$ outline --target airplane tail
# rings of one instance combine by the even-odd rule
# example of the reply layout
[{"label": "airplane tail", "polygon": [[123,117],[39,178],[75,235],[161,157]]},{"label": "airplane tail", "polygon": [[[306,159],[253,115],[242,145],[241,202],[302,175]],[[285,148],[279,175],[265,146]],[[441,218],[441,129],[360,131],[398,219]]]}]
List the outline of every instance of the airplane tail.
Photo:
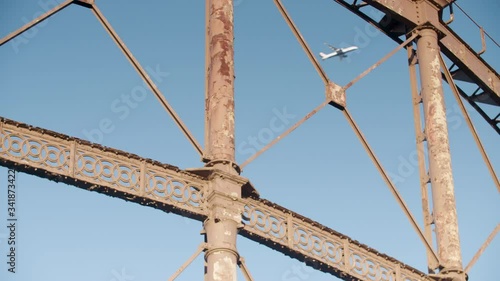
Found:
[{"label": "airplane tail", "polygon": [[327,55],[322,52],[319,53],[319,54],[323,60],[327,59]]}]

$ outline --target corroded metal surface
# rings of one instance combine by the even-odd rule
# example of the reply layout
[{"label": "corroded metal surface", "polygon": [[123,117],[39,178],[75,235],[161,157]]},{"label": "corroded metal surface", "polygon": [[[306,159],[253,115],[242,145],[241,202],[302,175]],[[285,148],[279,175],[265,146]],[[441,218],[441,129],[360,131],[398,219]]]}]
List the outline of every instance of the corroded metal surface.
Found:
[{"label": "corroded metal surface", "polygon": [[268,246],[289,256],[305,262],[312,267],[332,274],[345,280],[369,280],[392,281],[405,281],[432,280],[425,274],[419,271],[375,250],[331,229],[271,202],[261,199],[246,198],[241,201],[244,205],[243,222],[245,226],[240,233],[246,237]]},{"label": "corroded metal surface", "polygon": [[421,91],[425,120],[425,129],[429,158],[429,171],[432,189],[433,212],[439,258],[444,270],[462,271],[462,265],[454,189],[449,142],[443,91],[441,81],[441,67],[440,69],[438,38],[435,30],[427,28],[420,31],[420,36],[417,42],[417,51],[421,83]]},{"label": "corroded metal surface", "polygon": [[85,189],[92,190],[112,196],[188,216],[197,219],[202,219],[207,213],[205,206],[205,199],[206,183],[198,176],[184,172],[174,166],[167,165],[118,150],[105,147],[82,140],[46,130],[29,126],[6,119],[0,118],[1,133],[0,161],[2,165],[13,167],[17,170],[53,180],[67,183]]},{"label": "corroded metal surface", "polygon": [[[417,74],[417,61],[416,52],[412,45],[407,47],[407,53],[411,87],[415,134],[416,138],[416,148],[418,160],[419,177],[420,185],[420,192],[421,196],[424,225],[424,233],[427,240],[431,243],[433,243],[432,229],[431,228],[432,220],[430,212],[428,187],[429,181],[428,173],[425,160],[425,149],[424,144],[425,140],[425,136],[423,132],[421,121],[422,121],[421,106],[422,99],[419,93]],[[428,250],[427,251],[428,271],[433,273],[439,266],[438,262],[432,257],[432,253]]]},{"label": "corroded metal surface", "polygon": [[226,160],[234,162],[234,153],[235,149],[234,138],[234,50],[233,39],[234,35],[233,16],[233,3],[229,0],[206,0],[210,2],[208,6],[209,12],[208,29],[207,33],[209,46],[208,56],[209,64],[207,76],[206,114],[207,134],[207,139],[208,143],[205,144],[205,153],[204,157],[208,160]]},{"label": "corroded metal surface", "polygon": [[[403,281],[430,280],[427,275],[313,221],[268,201],[250,197],[242,199],[242,190],[249,181],[237,175],[239,171],[234,163],[234,125],[233,0],[207,0],[207,34],[206,135],[203,157],[213,173],[208,178],[148,159],[67,136],[0,118],[0,164],[20,171],[157,208],[199,220],[204,220],[207,241],[205,257],[207,261],[205,280],[235,280],[239,257],[236,247],[236,237],[239,228],[243,227],[241,234],[317,268],[346,280],[380,280]],[[345,1],[335,0],[377,27],[394,40],[401,43],[400,34],[364,15],[359,7],[363,5],[371,5],[383,11],[407,31],[432,25],[433,29],[422,30],[418,48],[421,59],[422,94],[426,119],[426,136],[421,136],[418,129],[419,148],[424,138],[428,141],[435,221],[440,259],[444,268],[441,273],[455,273],[456,280],[463,280],[451,165],[438,58],[438,41],[447,56],[478,85],[483,89],[493,103],[500,105],[498,74],[475,52],[450,29],[440,21],[438,11],[448,4],[447,0],[396,1],[390,0],[369,0],[347,5]],[[329,80],[282,4],[280,0],[274,1],[326,85],[327,101],[344,111],[383,176],[389,179],[346,109],[345,90],[350,84],[343,89]],[[91,8],[101,22],[145,80],[147,76],[94,4],[94,0],[67,1],[5,38],[0,45],[13,38],[71,3]],[[181,124],[183,130],[200,153],[201,148]],[[163,97],[155,91],[155,86],[150,86],[161,102]],[[419,228],[414,219],[409,215],[413,225]],[[428,181],[421,175],[423,185]],[[435,30],[441,34],[439,42]],[[363,77],[370,69],[355,79]],[[423,241],[428,243],[428,238],[423,237]],[[388,183],[397,194],[395,187]]]},{"label": "corroded metal surface", "polygon": [[209,211],[208,217],[203,224],[207,246],[205,254],[205,281],[236,281],[239,257],[236,246],[238,229],[241,224],[241,218],[242,208],[233,201],[241,198],[242,186],[248,181],[238,176],[239,169],[234,162],[235,158],[234,115],[234,47],[233,0],[206,0],[207,47],[206,56],[207,63],[206,108],[206,142],[204,157],[208,167],[213,167],[213,172],[209,178],[209,190],[207,204]]}]

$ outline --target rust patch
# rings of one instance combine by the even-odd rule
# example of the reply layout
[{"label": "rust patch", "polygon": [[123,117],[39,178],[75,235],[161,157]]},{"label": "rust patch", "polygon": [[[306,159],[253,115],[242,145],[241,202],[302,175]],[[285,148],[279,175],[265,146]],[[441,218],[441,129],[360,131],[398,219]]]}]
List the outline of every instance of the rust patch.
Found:
[{"label": "rust patch", "polygon": [[215,160],[223,160],[234,161],[234,153],[235,149],[234,138],[234,66],[233,21],[232,2],[229,0],[222,0],[220,1],[212,1],[210,8],[210,19],[207,27],[208,33],[209,51],[208,55],[209,59],[209,63],[207,78],[208,89],[207,90],[206,111],[208,131],[207,144],[208,158]]}]

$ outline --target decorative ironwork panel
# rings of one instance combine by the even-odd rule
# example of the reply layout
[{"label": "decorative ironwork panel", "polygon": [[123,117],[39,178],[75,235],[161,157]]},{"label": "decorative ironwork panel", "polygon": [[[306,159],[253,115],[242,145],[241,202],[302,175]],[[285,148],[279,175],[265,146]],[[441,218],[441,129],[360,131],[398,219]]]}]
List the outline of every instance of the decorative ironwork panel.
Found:
[{"label": "decorative ironwork panel", "polygon": [[348,276],[354,280],[393,281],[416,281],[431,280],[425,274],[398,261],[374,250],[324,226],[268,201],[248,198],[242,200],[244,207],[243,220],[244,226],[242,234],[251,239],[262,243],[274,249],[318,267],[339,277]]},{"label": "decorative ironwork panel", "polygon": [[155,167],[151,167],[148,163],[145,175],[145,188],[143,192],[143,196],[158,200],[167,200],[185,208],[204,208],[205,198],[206,198],[205,189],[199,189],[200,183],[196,183],[185,178],[167,174],[163,171]]},{"label": "decorative ironwork panel", "polygon": [[3,126],[1,134],[1,139],[0,156],[7,158],[13,158],[22,163],[29,163],[29,165],[39,168],[46,169],[56,172],[65,174],[68,173],[69,167],[69,163],[70,147],[66,144],[59,143],[53,138],[49,136],[37,136],[28,131],[29,132],[24,132],[4,126]]},{"label": "decorative ironwork panel", "polygon": [[340,268],[345,268],[343,252],[343,241],[338,237],[334,237],[325,233],[315,231],[311,226],[304,222],[293,219],[291,221],[291,231],[293,239],[293,249],[304,254],[312,254],[320,261],[330,264],[334,264]]},{"label": "decorative ironwork panel", "polygon": [[373,254],[363,249],[352,249],[349,246],[348,252],[349,252],[348,256],[349,264],[348,263],[349,272],[354,275],[363,278],[364,280],[387,281],[391,281],[402,280],[400,279],[396,279],[397,274],[396,265],[395,264],[379,258],[374,260]]},{"label": "decorative ironwork panel", "polygon": [[267,207],[262,208],[261,204],[253,204],[247,201],[244,207],[244,211],[242,215],[242,219],[247,230],[265,238],[283,244],[287,245],[287,222],[286,224],[287,217],[286,215],[266,206]]},{"label": "decorative ironwork panel", "polygon": [[[159,203],[164,205],[177,208],[176,212],[187,216],[191,213],[206,216],[206,212],[204,203],[206,184],[204,180],[195,175],[182,171],[176,167],[156,162],[117,150],[104,147],[74,138],[2,118],[0,124],[0,162],[9,162],[19,167],[23,167],[26,172],[47,178],[65,182],[80,187],[94,190],[128,200],[150,205]],[[155,202],[144,202],[147,198],[154,201]]]},{"label": "decorative ironwork panel", "polygon": [[123,190],[138,195],[140,191],[140,163],[134,165],[134,161],[130,161],[129,159],[120,159],[121,157],[99,151],[91,151],[97,149],[81,148],[79,144],[76,150],[76,158],[74,175],[78,178],[84,178],[86,181],[94,183],[98,185],[104,185]]},{"label": "decorative ironwork panel", "polygon": [[[128,200],[178,213],[197,219],[204,219],[208,214],[205,201],[207,196],[208,186],[205,179],[194,174],[183,171],[176,167],[164,164],[113,149],[104,147],[81,140],[6,119],[0,118],[0,165],[13,166],[25,172]],[[430,280],[425,274],[394,259],[378,252],[322,225],[271,202],[261,199],[244,198],[240,201],[243,209],[242,220],[244,227],[241,234],[277,250],[342,278],[349,276],[350,280],[397,281],[417,281]]]}]

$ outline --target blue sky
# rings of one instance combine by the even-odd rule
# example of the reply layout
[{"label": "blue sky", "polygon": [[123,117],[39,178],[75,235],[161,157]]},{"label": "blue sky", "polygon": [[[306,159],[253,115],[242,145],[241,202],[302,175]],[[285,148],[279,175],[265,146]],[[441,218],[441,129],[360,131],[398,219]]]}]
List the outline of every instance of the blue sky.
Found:
[{"label": "blue sky", "polygon": [[[91,12],[83,7],[72,5],[24,35],[22,41],[13,41],[0,47],[0,116],[92,141],[184,168],[201,167],[200,157],[150,92],[128,105],[123,98],[144,85],[142,81]],[[202,243],[201,223],[132,203],[24,174],[18,174],[18,272],[14,275],[7,272],[7,263],[0,262],[0,280],[82,280],[119,281],[166,280]],[[425,249],[339,110],[327,107],[244,169],[242,175],[249,178],[263,197],[293,210],[423,271],[426,267]],[[267,131],[277,136],[324,100],[323,84],[272,1],[237,0],[235,9],[236,127],[237,162],[244,162],[256,148],[249,140],[257,137],[259,147],[268,141],[262,132]],[[154,1],[97,1],[100,9],[198,140],[203,143],[204,105],[204,3],[192,0]],[[404,50],[400,52],[348,90],[347,98],[348,107],[417,219],[422,223],[417,166],[414,160],[414,134],[409,79]],[[500,209],[498,193],[448,86],[444,84],[447,106],[463,261],[465,266],[500,220]],[[343,86],[395,47],[395,43],[331,0],[283,1],[314,53],[327,51],[324,41],[335,45],[356,44],[362,48],[344,61],[330,60],[321,63],[332,80]],[[238,246],[255,280],[336,280],[330,275],[313,270],[281,254],[240,236]],[[0,38],[5,36],[39,14],[50,1],[0,1]],[[499,1],[484,0],[471,3],[458,1],[498,42],[500,38],[496,17],[500,9]],[[499,280],[500,241],[497,237],[470,272],[470,280]],[[496,171],[500,165],[497,134],[474,111],[469,110]],[[456,9],[456,20],[450,25],[477,50],[481,48],[479,32]],[[201,255],[177,280],[202,280],[203,259]],[[488,41],[488,50],[483,56],[496,70],[500,66],[499,49]],[[0,260],[6,260],[6,228],[0,230]],[[6,192],[0,192],[0,220],[5,224]],[[96,133],[102,120],[110,120],[112,127],[108,133]],[[0,167],[1,187],[6,185],[7,170]],[[270,130],[272,119],[282,121],[277,130]]]}]

